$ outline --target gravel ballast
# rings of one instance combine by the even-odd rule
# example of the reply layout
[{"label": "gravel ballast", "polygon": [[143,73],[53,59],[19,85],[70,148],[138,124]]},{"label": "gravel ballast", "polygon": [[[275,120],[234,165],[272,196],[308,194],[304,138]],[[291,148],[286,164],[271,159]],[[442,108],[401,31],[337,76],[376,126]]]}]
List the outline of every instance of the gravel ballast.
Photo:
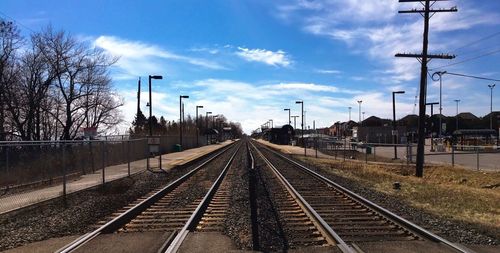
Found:
[{"label": "gravel ballast", "polygon": [[311,169],[371,201],[427,229],[438,235],[443,237],[450,241],[468,245],[500,245],[500,238],[495,238],[495,235],[490,235],[485,231],[480,231],[479,227],[475,224],[462,222],[444,217],[440,217],[430,213],[423,209],[410,206],[404,199],[397,198],[393,196],[379,192],[366,186],[355,180],[337,175],[334,171],[329,171],[315,166],[314,164],[302,161],[298,158],[294,159]]},{"label": "gravel ballast", "polygon": [[21,246],[33,242],[70,235],[80,235],[92,231],[92,225],[105,218],[117,210],[152,191],[164,186],[178,178],[204,161],[206,159],[202,159],[189,166],[179,167],[166,173],[152,173],[147,171],[108,183],[103,187],[93,188],[68,195],[66,206],[61,198],[52,200],[34,207],[23,209],[0,217],[0,251]]}]

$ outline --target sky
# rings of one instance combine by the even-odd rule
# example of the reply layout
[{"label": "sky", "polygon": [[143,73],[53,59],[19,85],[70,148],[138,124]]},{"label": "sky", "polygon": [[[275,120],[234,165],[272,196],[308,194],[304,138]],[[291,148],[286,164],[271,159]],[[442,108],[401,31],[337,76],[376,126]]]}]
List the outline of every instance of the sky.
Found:
[{"label": "sky", "polygon": [[[209,1],[179,0],[135,1],[113,0],[107,1],[93,0],[71,1],[1,0],[0,5],[0,17],[16,21],[25,36],[49,26],[67,31],[80,40],[102,49],[107,54],[120,58],[110,71],[114,88],[124,101],[121,111],[126,122],[121,129],[125,130],[134,117],[136,110],[137,79],[142,78],[141,109],[146,113],[148,75],[162,75],[164,80],[153,80],[152,91],[153,115],[163,115],[167,120],[177,120],[179,113],[179,95],[189,95],[190,99],[185,99],[185,112],[194,117],[196,105],[204,105],[200,113],[224,114],[229,120],[241,123],[245,132],[250,133],[272,118],[275,126],[287,124],[289,112],[282,110],[290,107],[292,115],[300,115],[301,106],[294,101],[304,100],[306,126],[327,127],[338,121],[348,121],[351,106],[351,118],[357,122],[359,115],[359,102],[366,118],[373,115],[384,118],[392,118],[392,91],[405,90],[406,94],[398,94],[396,98],[397,118],[418,112],[416,95],[419,91],[420,65],[416,58],[394,58],[394,53],[420,53],[422,48],[423,18],[418,14],[398,14],[398,10],[404,10],[422,7],[420,3],[400,3],[396,0],[217,0]],[[456,13],[437,13],[430,21],[429,52],[435,54],[445,53],[456,55],[454,60],[432,60],[429,64],[429,72],[441,71],[500,79],[500,1],[452,0],[435,3],[434,8],[458,7]],[[456,114],[456,99],[460,99],[459,112],[471,112],[479,116],[488,115],[490,108],[490,90],[487,85],[495,82],[448,75],[443,75],[442,113],[451,116]],[[439,102],[439,83],[428,79],[427,102]],[[498,87],[493,92],[493,110],[500,110],[500,92]]]}]

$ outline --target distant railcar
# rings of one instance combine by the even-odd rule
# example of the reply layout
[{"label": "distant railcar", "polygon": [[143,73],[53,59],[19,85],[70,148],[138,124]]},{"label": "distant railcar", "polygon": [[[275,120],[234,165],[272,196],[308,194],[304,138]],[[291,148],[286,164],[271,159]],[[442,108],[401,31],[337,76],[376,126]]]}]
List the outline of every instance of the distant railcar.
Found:
[{"label": "distant railcar", "polygon": [[267,140],[268,140],[273,143],[283,145],[288,145],[294,137],[295,136],[295,132],[292,126],[290,125],[284,125],[283,127],[279,128],[273,128],[269,129],[265,135],[267,135]]}]

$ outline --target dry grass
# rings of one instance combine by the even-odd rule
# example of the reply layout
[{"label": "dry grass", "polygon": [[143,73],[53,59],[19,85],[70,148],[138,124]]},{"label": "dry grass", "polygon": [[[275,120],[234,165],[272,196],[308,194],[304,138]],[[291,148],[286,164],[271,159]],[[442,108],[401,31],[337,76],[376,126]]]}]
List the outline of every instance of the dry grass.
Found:
[{"label": "dry grass", "polygon": [[[337,175],[355,180],[377,191],[400,198],[412,206],[424,209],[440,217],[444,217],[470,223],[475,223],[487,229],[493,229],[495,234],[499,234],[500,228],[500,187],[487,187],[500,184],[500,172],[481,172],[443,166],[425,167],[423,179],[413,176],[415,168],[407,168],[399,166],[389,166],[337,161],[329,159],[321,159],[298,157],[323,169]],[[393,190],[393,182],[401,182],[401,190]]]}]

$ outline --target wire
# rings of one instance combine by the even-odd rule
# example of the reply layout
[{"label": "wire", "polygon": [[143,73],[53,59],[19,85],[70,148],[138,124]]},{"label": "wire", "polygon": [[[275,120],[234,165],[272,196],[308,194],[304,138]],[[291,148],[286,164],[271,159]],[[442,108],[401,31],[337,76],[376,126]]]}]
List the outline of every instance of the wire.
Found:
[{"label": "wire", "polygon": [[25,25],[13,18],[0,11],[0,15],[1,15],[9,19],[22,26],[34,33],[35,33],[35,31],[29,27]]},{"label": "wire", "polygon": [[471,78],[483,80],[494,81],[500,82],[500,80],[496,79],[487,78],[475,76],[463,74],[454,73],[446,72],[446,74],[451,75],[453,75],[458,76]]},{"label": "wire", "polygon": [[487,40],[496,36],[500,35],[500,31],[495,33],[494,33],[490,35],[486,36],[475,41],[469,43],[454,50],[452,51],[458,51],[462,49],[476,44],[482,41]]},{"label": "wire", "polygon": [[441,69],[443,68],[457,65],[471,61],[487,56],[495,54],[500,52],[500,49],[499,49],[492,51],[478,56],[469,58],[458,62],[446,65],[441,66],[434,68],[430,69],[433,70]]}]

